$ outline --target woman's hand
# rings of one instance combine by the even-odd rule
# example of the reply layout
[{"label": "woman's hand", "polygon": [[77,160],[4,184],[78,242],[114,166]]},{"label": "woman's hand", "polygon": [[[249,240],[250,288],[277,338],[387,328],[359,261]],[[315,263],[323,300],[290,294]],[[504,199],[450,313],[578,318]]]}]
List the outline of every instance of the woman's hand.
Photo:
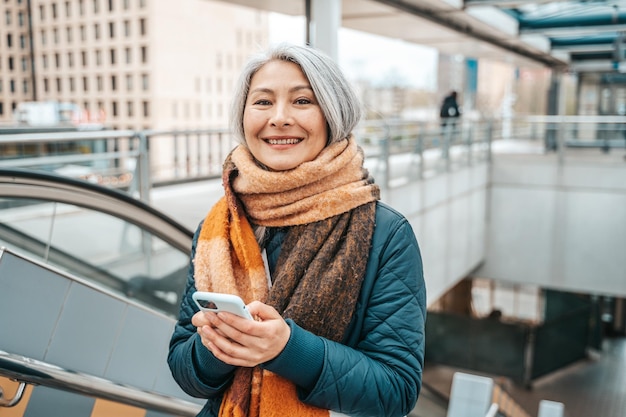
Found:
[{"label": "woman's hand", "polygon": [[220,360],[226,363],[237,366],[253,367],[275,358],[283,350],[289,339],[291,330],[287,324],[274,308],[258,301],[254,301],[246,306],[255,320],[246,319],[230,313],[198,312],[192,318],[192,322],[197,328],[203,344]]}]

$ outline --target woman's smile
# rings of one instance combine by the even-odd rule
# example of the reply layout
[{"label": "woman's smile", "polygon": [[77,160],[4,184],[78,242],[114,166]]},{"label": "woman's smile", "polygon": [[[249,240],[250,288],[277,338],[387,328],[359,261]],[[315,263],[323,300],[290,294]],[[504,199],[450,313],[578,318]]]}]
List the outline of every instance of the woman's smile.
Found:
[{"label": "woman's smile", "polygon": [[294,145],[299,143],[303,140],[300,138],[278,137],[273,137],[269,138],[264,139],[268,144],[273,145]]}]

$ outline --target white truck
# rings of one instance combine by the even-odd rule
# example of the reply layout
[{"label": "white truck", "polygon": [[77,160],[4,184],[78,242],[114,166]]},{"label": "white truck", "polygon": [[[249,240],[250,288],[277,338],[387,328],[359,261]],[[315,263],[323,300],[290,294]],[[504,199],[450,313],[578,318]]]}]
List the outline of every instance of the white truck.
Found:
[{"label": "white truck", "polygon": [[42,102],[22,102],[18,104],[13,113],[13,119],[15,123],[19,125],[36,126],[44,126],[75,125],[81,122],[82,115],[82,111],[80,107],[74,103],[51,101],[46,101]]}]

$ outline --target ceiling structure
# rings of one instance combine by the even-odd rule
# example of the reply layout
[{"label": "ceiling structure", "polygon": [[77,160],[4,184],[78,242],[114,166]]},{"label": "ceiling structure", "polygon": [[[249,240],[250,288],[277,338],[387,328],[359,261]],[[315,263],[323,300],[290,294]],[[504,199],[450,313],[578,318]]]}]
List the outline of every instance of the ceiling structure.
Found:
[{"label": "ceiling structure", "polygon": [[[579,72],[626,72],[626,63],[624,59],[626,42],[626,0],[573,0],[557,1],[535,0],[342,0],[342,27],[432,47],[445,54],[460,54],[467,57],[492,59],[522,66],[541,66],[564,69]],[[230,0],[229,2],[259,9],[290,15],[305,16],[306,0]]]}]

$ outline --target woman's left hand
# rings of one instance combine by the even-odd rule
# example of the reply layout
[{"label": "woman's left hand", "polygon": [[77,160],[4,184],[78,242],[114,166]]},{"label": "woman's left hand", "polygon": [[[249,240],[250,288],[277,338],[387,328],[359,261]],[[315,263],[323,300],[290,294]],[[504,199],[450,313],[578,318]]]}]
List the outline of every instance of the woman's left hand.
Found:
[{"label": "woman's left hand", "polygon": [[289,340],[291,329],[285,321],[274,308],[258,301],[254,301],[247,305],[247,309],[256,320],[249,320],[226,312],[215,313],[211,312],[197,313],[205,315],[201,321],[206,323],[197,328],[203,343],[220,361],[237,366],[253,367],[273,359],[280,354]]}]

